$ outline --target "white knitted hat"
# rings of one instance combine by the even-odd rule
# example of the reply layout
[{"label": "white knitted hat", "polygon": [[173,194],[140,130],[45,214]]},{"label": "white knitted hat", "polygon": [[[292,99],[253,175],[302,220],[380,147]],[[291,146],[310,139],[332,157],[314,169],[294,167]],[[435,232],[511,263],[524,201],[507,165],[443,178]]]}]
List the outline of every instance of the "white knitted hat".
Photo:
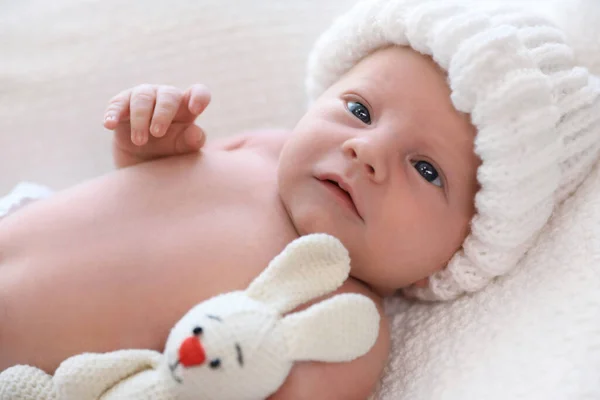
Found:
[{"label": "white knitted hat", "polygon": [[525,10],[505,7],[492,8],[477,2],[468,5],[446,0],[371,0],[360,2],[341,17],[319,38],[310,56],[307,84],[310,99],[314,99],[365,56],[382,47],[392,45],[408,46],[433,58],[447,73],[452,102],[458,111],[469,113],[476,128],[475,151],[482,161],[476,175],[481,187],[475,198],[476,213],[471,223],[471,232],[444,269],[431,276],[428,288],[408,288],[406,293],[424,300],[448,300],[481,289],[493,279],[510,271],[531,247],[555,208],[576,190],[598,159],[600,144],[600,80],[583,67],[575,65],[573,52],[565,42],[563,33],[548,21]]}]

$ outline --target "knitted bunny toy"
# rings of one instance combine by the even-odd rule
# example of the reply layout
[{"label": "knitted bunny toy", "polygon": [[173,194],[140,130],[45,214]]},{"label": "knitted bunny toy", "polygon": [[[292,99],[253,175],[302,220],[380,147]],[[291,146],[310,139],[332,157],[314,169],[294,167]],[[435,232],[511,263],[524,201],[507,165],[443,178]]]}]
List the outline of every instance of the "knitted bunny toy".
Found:
[{"label": "knitted bunny toy", "polygon": [[333,362],[351,361],[369,351],[378,336],[379,314],[373,302],[363,295],[347,293],[334,296],[295,313],[284,315],[303,303],[334,291],[347,279],[350,267],[347,251],[337,239],[324,234],[315,234],[302,237],[289,244],[250,285],[245,291],[236,291],[214,297],[195,306],[175,325],[170,334],[163,354],[148,350],[127,350],[101,354],[84,354],[72,357],[63,362],[52,377],[40,370],[29,366],[15,366],[0,373],[0,400],[84,400],[149,399],[158,400],[193,399],[205,400],[264,399],[276,391],[283,383],[295,361],[306,360]]}]

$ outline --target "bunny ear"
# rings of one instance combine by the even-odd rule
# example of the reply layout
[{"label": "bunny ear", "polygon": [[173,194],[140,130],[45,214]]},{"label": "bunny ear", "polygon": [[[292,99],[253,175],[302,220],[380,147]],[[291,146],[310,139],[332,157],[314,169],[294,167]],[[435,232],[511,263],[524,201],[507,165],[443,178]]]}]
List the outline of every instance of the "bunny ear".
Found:
[{"label": "bunny ear", "polygon": [[325,234],[314,234],[301,237],[288,245],[250,285],[246,291],[248,296],[276,308],[279,313],[283,314],[308,301],[336,290],[347,279],[350,269],[350,259],[347,251],[338,239]]},{"label": "bunny ear", "polygon": [[315,304],[303,311],[289,315],[283,318],[280,326],[284,333],[289,351],[290,361],[312,361],[335,362],[351,361],[365,354],[372,348],[379,334],[380,315],[373,301],[364,295],[352,293],[344,293]]}]

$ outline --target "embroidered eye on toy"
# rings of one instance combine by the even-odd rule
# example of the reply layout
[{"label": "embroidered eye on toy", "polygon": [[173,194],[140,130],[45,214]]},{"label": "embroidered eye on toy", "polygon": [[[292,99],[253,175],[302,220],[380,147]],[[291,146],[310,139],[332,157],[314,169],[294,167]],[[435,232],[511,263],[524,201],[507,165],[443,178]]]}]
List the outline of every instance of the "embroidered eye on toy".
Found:
[{"label": "embroidered eye on toy", "polygon": [[292,312],[297,307],[339,288],[348,277],[350,262],[347,251],[337,239],[324,234],[315,234],[302,237],[289,244],[249,286],[246,290],[227,293],[209,299],[195,306],[174,326],[168,338],[163,354],[147,350],[127,350],[101,354],[84,354],[72,357],[63,362],[52,377],[33,367],[16,365],[0,374],[0,400],[40,399],[83,400],[148,399],[164,400],[177,399],[227,400],[263,399],[275,392],[282,385],[296,361],[347,362],[366,354],[374,344],[379,332],[379,314],[374,303],[366,296],[349,293],[335,295],[298,312]]}]

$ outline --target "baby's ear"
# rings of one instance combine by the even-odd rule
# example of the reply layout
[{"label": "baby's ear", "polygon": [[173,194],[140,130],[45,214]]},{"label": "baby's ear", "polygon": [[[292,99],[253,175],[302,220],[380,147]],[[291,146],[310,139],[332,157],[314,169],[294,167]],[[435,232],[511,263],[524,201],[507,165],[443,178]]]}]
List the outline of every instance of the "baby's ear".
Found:
[{"label": "baby's ear", "polygon": [[305,310],[287,316],[282,319],[280,327],[283,331],[289,351],[289,357],[291,361],[309,361],[340,362],[351,361],[365,354],[372,348],[379,334],[380,315],[373,301],[364,295],[349,293],[343,293],[313,305]]},{"label": "baby's ear", "polygon": [[347,278],[350,270],[350,259],[347,251],[338,239],[325,234],[314,234],[301,237],[288,245],[250,285],[245,293],[250,297],[267,304],[275,308],[280,314],[284,314],[304,303],[333,291],[340,287]]}]

